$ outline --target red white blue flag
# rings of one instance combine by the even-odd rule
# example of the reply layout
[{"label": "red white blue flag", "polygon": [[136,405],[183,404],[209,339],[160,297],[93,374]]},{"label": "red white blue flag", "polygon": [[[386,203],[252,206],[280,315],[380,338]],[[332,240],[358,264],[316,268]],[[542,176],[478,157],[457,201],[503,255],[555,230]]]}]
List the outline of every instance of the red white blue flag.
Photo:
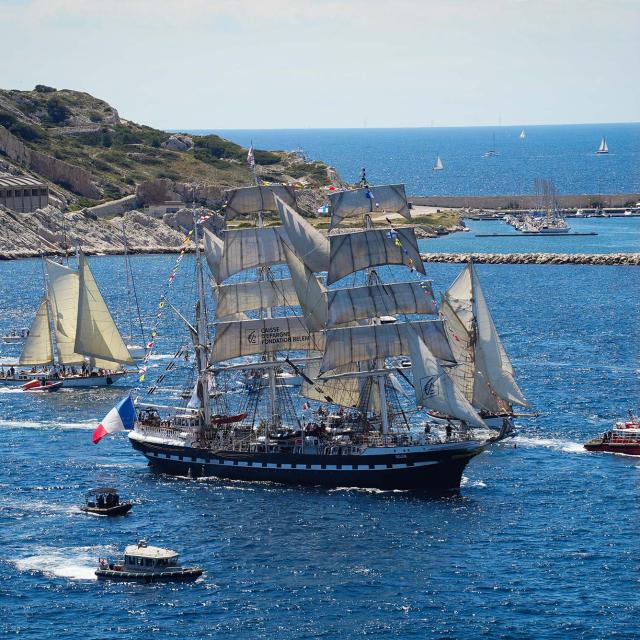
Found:
[{"label": "red white blue flag", "polygon": [[93,434],[93,443],[96,444],[105,436],[109,434],[125,430],[131,430],[135,424],[136,416],[135,406],[129,394],[112,409],[108,413],[95,430]]}]

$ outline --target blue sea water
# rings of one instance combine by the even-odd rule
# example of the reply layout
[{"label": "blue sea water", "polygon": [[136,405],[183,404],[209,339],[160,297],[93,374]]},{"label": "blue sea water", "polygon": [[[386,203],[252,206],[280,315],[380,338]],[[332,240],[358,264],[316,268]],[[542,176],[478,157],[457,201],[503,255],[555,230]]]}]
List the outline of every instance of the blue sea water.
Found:
[{"label": "blue sea water", "polygon": [[[640,280],[635,268],[513,265],[480,265],[477,270],[523,390],[541,416],[519,421],[519,435],[472,460],[459,494],[438,498],[395,492],[280,487],[276,485],[171,478],[153,474],[122,434],[91,444],[91,429],[127,390],[126,385],[94,391],[63,391],[39,397],[0,387],[0,636],[35,639],[262,638],[544,638],[634,638],[638,636],[638,555],[635,541],[639,519],[640,462],[634,458],[586,453],[580,444],[639,404]],[[116,553],[140,537],[180,551],[185,563],[204,567],[204,579],[189,585],[142,585],[99,583],[92,577],[97,557]],[[0,332],[28,324],[38,303],[41,267],[37,260],[0,263]],[[172,256],[132,256],[144,316],[151,319],[176,257]],[[129,516],[117,519],[89,517],[78,511],[84,490],[97,485],[114,485],[139,502]],[[127,327],[121,257],[90,257],[95,276],[121,327]],[[159,346],[148,376],[152,380],[187,337],[175,317],[167,313],[159,327]],[[192,313],[193,261],[188,257],[179,268],[172,296],[178,308]],[[467,233],[424,242],[424,250],[464,245],[464,251],[484,248],[489,241]],[[427,264],[435,289],[444,290],[460,270],[460,265]],[[604,244],[625,225],[634,221],[598,221]],[[3,360],[16,356],[16,347],[1,345]],[[495,239],[498,249],[511,250],[512,239]]]},{"label": "blue sea water", "polygon": [[[553,179],[558,191],[565,194],[640,193],[640,123],[626,124],[543,125],[525,126],[526,140],[518,139],[523,126],[386,129],[310,129],[288,130],[200,130],[193,133],[215,132],[243,145],[272,150],[290,150],[301,148],[312,158],[322,160],[334,166],[345,180],[352,182],[359,180],[361,169],[365,166],[370,184],[403,182],[411,195],[486,195],[535,193],[533,180],[538,177]],[[610,152],[607,156],[594,155],[602,136],[606,137]],[[439,153],[446,169],[438,172],[431,171]],[[493,147],[493,137],[498,156],[486,158],[482,155]]]}]

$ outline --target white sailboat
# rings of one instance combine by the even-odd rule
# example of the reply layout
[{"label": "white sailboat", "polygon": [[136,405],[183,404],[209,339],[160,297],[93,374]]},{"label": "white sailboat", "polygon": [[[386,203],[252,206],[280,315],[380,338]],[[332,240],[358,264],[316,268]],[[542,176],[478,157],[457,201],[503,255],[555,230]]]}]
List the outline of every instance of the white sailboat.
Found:
[{"label": "white sailboat", "polygon": [[601,155],[608,154],[609,152],[608,146],[605,138],[604,135],[601,139],[600,145],[596,151],[596,155]]},{"label": "white sailboat", "polygon": [[444,165],[438,153],[435,165],[433,167],[433,171],[440,171],[444,169]]},{"label": "white sailboat", "polygon": [[525,129],[522,129],[519,135],[519,139],[524,140],[526,139],[526,136]]},{"label": "white sailboat", "polygon": [[78,269],[73,269],[48,259],[44,261],[46,293],[38,308],[19,360],[19,365],[33,368],[19,370],[12,376],[0,377],[0,384],[23,384],[35,378],[48,380],[63,381],[65,387],[85,387],[108,386],[127,373],[121,365],[135,363],[130,354],[100,292],[84,254],[80,252]]},{"label": "white sailboat", "polygon": [[487,158],[491,157],[495,157],[499,155],[499,153],[496,149],[495,140],[495,132],[492,136],[492,145],[490,149],[486,152],[484,153],[483,157]]},{"label": "white sailboat", "polygon": [[474,267],[471,261],[442,297],[440,313],[445,323],[457,364],[449,369],[449,374],[467,400],[483,418],[488,425],[497,428],[507,427],[507,423],[514,414],[513,405],[530,406],[515,380],[515,372],[495,327]]}]

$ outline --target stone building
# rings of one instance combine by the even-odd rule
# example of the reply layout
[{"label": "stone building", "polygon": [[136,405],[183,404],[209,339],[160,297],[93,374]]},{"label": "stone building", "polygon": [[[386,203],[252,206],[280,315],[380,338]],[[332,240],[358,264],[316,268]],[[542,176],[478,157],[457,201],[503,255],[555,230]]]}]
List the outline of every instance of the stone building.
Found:
[{"label": "stone building", "polygon": [[49,194],[47,185],[29,176],[16,176],[5,173],[0,173],[0,204],[16,212],[31,212],[48,205],[48,200]]}]

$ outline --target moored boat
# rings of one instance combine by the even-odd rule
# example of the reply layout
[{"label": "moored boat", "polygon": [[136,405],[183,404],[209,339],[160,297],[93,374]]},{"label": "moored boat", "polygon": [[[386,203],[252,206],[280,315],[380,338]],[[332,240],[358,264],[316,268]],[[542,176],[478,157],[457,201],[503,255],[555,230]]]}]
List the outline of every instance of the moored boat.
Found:
[{"label": "moored boat", "polygon": [[605,452],[636,456],[640,456],[640,419],[632,414],[630,414],[627,420],[617,422],[611,430],[606,432],[599,437],[590,440],[584,444],[585,450],[597,452]]},{"label": "moored boat", "polygon": [[136,544],[126,546],[122,560],[111,562],[105,559],[99,559],[99,567],[95,573],[98,578],[119,581],[142,582],[146,583],[155,582],[186,581],[194,580],[203,574],[203,570],[199,568],[186,568],[178,565],[178,554],[172,550],[148,545],[147,540],[141,540]]}]

